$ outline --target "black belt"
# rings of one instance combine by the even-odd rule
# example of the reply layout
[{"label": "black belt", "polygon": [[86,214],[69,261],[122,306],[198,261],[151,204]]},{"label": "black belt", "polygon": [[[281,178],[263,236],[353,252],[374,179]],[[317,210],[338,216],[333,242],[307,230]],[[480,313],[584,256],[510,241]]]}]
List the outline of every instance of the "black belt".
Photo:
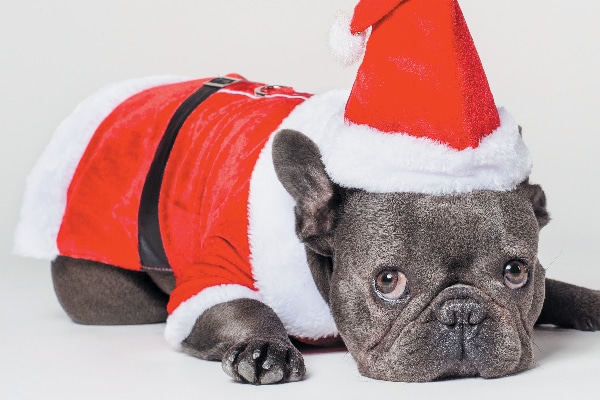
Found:
[{"label": "black belt", "polygon": [[189,116],[201,103],[218,90],[240,80],[224,77],[219,77],[207,82],[180,105],[171,118],[156,151],[143,187],[138,214],[138,249],[142,270],[172,270],[166,255],[160,229],[158,210],[160,192],[166,166],[179,131]]}]

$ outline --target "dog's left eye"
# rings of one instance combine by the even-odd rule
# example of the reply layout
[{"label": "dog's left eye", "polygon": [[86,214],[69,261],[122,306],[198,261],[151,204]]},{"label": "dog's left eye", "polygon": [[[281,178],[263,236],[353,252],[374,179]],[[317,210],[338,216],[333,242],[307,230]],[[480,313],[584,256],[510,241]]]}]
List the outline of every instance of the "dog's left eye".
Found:
[{"label": "dog's left eye", "polygon": [[377,276],[375,280],[375,287],[378,293],[387,300],[397,300],[406,292],[407,286],[407,279],[404,274],[396,270],[382,270]]},{"label": "dog's left eye", "polygon": [[504,270],[504,281],[506,286],[511,289],[518,289],[522,287],[527,283],[529,276],[529,270],[526,264],[518,260],[512,260],[505,265]]}]

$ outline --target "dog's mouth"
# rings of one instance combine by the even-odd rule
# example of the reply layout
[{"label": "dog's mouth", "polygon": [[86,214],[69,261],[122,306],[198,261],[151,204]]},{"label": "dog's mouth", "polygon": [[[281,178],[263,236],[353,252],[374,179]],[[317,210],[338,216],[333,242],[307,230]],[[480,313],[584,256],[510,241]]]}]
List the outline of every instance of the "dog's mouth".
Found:
[{"label": "dog's mouth", "polygon": [[475,288],[464,285],[456,285],[442,291],[420,315],[393,337],[391,333],[382,341],[381,345],[371,349],[369,354],[357,359],[362,374],[379,379],[399,381],[429,381],[453,378],[477,376],[488,378],[503,376],[516,372],[519,368],[523,351],[519,331],[509,311]]}]

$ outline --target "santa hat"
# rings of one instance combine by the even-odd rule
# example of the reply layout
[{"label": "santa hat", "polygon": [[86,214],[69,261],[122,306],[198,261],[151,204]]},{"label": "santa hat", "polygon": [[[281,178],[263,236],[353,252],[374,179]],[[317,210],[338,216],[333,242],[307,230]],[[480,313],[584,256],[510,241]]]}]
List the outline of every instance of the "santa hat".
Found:
[{"label": "santa hat", "polygon": [[364,55],[343,113],[346,128],[337,130],[326,141],[324,148],[324,161],[332,179],[345,186],[361,188],[379,192],[406,191],[439,194],[467,192],[480,189],[511,190],[530,175],[531,159],[520,135],[518,126],[504,110],[496,107],[482,64],[457,0],[360,0],[350,21],[343,21],[332,30],[332,48],[346,65],[359,58],[364,48]]}]

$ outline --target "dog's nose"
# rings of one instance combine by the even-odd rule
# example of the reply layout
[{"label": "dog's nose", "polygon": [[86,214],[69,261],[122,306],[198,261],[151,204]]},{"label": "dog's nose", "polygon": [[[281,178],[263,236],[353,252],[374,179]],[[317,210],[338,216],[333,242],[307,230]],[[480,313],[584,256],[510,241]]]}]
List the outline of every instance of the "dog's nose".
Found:
[{"label": "dog's nose", "polygon": [[458,324],[471,325],[477,325],[483,322],[487,316],[487,310],[484,306],[472,299],[452,299],[445,302],[435,313],[438,321],[447,326],[453,326]]}]

